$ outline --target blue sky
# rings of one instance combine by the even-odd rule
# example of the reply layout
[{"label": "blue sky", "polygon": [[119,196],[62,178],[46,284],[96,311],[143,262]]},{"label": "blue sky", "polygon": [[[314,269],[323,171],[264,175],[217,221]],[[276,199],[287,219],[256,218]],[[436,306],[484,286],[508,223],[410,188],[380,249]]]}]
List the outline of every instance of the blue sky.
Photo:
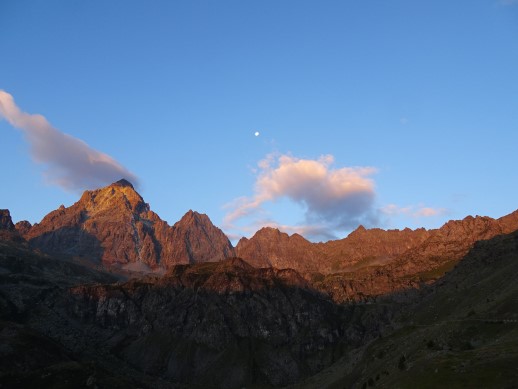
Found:
[{"label": "blue sky", "polygon": [[[114,1],[5,1],[0,2],[0,88],[10,95],[21,112],[43,115],[54,130],[81,140],[138,177],[139,191],[161,217],[173,225],[189,208],[205,213],[232,237],[248,235],[265,223],[318,240],[344,236],[359,223],[372,227],[393,228],[440,227],[444,222],[471,214],[498,217],[517,209],[518,135],[518,2],[493,0],[449,1]],[[25,219],[36,222],[61,204],[71,205],[91,181],[80,180],[82,172],[68,171],[78,181],[73,186],[48,177],[69,168],[45,159],[51,151],[50,139],[34,138],[5,118],[0,121],[1,173],[0,208],[9,208],[15,221]],[[35,154],[39,146],[44,158]]]}]

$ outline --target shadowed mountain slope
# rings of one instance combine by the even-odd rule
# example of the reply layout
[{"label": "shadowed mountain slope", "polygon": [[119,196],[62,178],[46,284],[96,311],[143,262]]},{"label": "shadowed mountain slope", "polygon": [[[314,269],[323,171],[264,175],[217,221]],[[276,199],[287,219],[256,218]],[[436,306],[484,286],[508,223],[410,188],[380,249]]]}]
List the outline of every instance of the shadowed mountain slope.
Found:
[{"label": "shadowed mountain slope", "polygon": [[23,241],[23,239],[18,232],[15,227],[12,221],[9,210],[5,209],[0,209],[0,241],[12,241],[19,242]]},{"label": "shadowed mountain slope", "polygon": [[365,388],[369,387],[392,388],[435,388],[439,387],[458,388],[514,388],[518,383],[518,287],[516,276],[518,272],[518,231],[483,241],[477,242],[467,255],[449,272],[436,282],[415,294],[408,304],[398,304],[401,313],[394,318],[396,331],[387,331],[383,336],[359,349],[355,355],[357,360],[347,357],[304,383],[298,384],[296,388],[314,388],[317,381],[321,387],[338,388]]},{"label": "shadowed mountain slope", "polygon": [[240,388],[244,386],[266,387],[290,384],[319,371],[337,360],[347,347],[356,347],[365,339],[375,336],[388,314],[363,316],[367,307],[342,307],[315,290],[294,270],[257,269],[236,258],[218,262],[174,266],[162,277],[152,276],[116,283],[113,276],[71,263],[36,254],[28,248],[20,248],[10,242],[0,242],[0,335],[6,346],[0,349],[0,384],[5,388],[28,387],[89,387],[94,383],[100,387],[198,388]]},{"label": "shadowed mountain slope", "polygon": [[[124,282],[118,277],[73,263],[62,252],[59,257],[39,254],[27,242],[0,238],[0,382],[4,388],[31,387],[114,387],[191,388],[223,387],[227,388],[280,386],[356,388],[379,387],[511,387],[517,382],[518,288],[515,275],[518,270],[518,232],[493,236],[515,228],[516,212],[498,220],[476,217],[448,223],[440,229],[425,233],[414,241],[424,240],[393,260],[349,266],[349,271],[333,274],[301,274],[292,269],[258,268],[238,258],[219,261],[171,265],[163,276],[148,276]],[[61,209],[48,221],[73,220],[86,209],[86,216],[81,227],[94,218],[101,224],[109,222],[110,218],[102,219],[102,208],[95,204],[96,200],[125,199],[115,192],[95,195],[91,207],[89,201],[76,209]],[[182,238],[198,251],[192,232],[208,221],[203,216],[190,211],[175,227]],[[303,250],[322,249],[298,236],[290,237],[270,228],[260,233],[273,236],[268,251],[294,240]],[[132,212],[145,226],[150,211],[134,211],[144,204],[126,197]],[[1,231],[18,234],[7,212],[3,212]],[[365,242],[370,230],[359,229],[352,238]],[[56,224],[55,232],[75,226],[71,223]],[[381,235],[385,243],[390,241],[383,230],[375,230],[372,236]],[[99,253],[112,246],[99,244]],[[490,240],[474,241],[482,235]]]}]

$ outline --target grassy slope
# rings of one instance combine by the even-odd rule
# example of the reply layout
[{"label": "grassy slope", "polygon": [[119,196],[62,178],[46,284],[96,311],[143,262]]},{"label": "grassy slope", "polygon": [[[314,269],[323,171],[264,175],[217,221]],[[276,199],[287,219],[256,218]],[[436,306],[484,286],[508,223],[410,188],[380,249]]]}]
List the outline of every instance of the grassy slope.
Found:
[{"label": "grassy slope", "polygon": [[296,387],[363,388],[375,387],[396,388],[483,388],[518,387],[518,265],[518,232],[479,243],[461,263],[429,289],[419,304],[405,307],[400,314],[397,330],[374,341]]}]

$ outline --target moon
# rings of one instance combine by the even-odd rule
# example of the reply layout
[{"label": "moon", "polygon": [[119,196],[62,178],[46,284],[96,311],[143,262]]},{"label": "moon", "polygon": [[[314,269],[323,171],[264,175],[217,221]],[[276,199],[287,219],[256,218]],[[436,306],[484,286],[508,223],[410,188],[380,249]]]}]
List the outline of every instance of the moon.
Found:
[{"label": "moon", "polygon": [[257,138],[260,134],[257,130],[254,134]]}]

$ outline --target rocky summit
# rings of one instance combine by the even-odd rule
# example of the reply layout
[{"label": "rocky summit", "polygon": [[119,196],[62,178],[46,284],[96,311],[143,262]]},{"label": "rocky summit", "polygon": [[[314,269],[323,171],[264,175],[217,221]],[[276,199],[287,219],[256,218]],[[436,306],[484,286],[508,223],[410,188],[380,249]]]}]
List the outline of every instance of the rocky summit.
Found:
[{"label": "rocky summit", "polygon": [[9,210],[5,209],[0,209],[0,230],[5,230],[10,231],[14,230],[14,225],[11,218]]},{"label": "rocky summit", "polygon": [[319,268],[319,263],[322,263],[325,258],[325,254],[318,246],[311,243],[298,234],[289,235],[280,231],[276,228],[266,227],[259,230],[251,239],[241,238],[236,247],[236,254],[255,267],[291,268],[303,272],[307,272],[314,271]]},{"label": "rocky summit", "polygon": [[20,224],[18,230],[32,247],[47,253],[86,259],[93,263],[109,267],[120,267],[132,270],[147,270],[166,269],[176,264],[218,261],[234,255],[233,247],[222,231],[214,226],[207,216],[190,211],[174,226],[170,226],[158,216],[135,190],[127,180],[121,180],[111,185],[97,190],[84,192],[79,201],[67,208],[63,206],[45,216],[41,222],[31,226],[27,223]]},{"label": "rocky summit", "polygon": [[19,242],[23,240],[18,232],[15,228],[15,225],[13,224],[11,216],[9,210],[5,209],[0,209],[0,240],[19,241]]}]

